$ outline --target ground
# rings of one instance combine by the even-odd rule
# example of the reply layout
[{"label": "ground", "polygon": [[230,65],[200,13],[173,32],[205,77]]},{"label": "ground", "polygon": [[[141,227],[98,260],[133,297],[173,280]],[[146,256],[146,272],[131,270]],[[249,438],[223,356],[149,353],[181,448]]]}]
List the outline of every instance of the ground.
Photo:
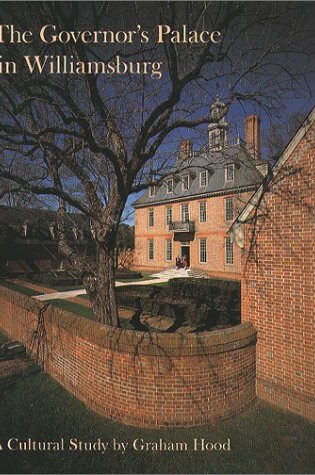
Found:
[{"label": "ground", "polygon": [[[21,358],[8,363],[0,362],[0,440],[3,450],[0,450],[0,473],[315,473],[315,425],[293,414],[276,409],[259,401],[251,408],[239,416],[216,425],[210,425],[200,428],[164,430],[145,430],[119,424],[96,415],[66,391],[48,375],[31,366]],[[59,441],[63,438],[66,446],[64,451],[56,452],[9,452],[6,447],[9,437],[16,437],[23,441],[29,438],[38,441]],[[132,448],[133,441],[139,437],[147,441],[155,441],[161,438],[167,442],[187,442],[188,451],[137,451]],[[109,443],[109,448],[105,453],[82,451],[70,452],[67,447],[71,438],[93,443],[99,439]],[[230,439],[231,450],[226,452],[204,451],[193,451],[194,439],[223,443]],[[125,454],[113,450],[114,440],[129,443]],[[40,292],[20,285],[19,290],[31,296]],[[65,305],[76,305],[87,312],[87,307],[67,300],[59,300]],[[5,340],[5,336],[0,334],[0,346]],[[16,289],[16,284],[6,283]],[[78,301],[86,299],[77,296]],[[9,373],[15,377],[8,378]]]},{"label": "ground", "polygon": [[[239,416],[216,425],[210,425],[200,428],[164,430],[146,430],[122,425],[98,416],[87,409],[49,376],[42,372],[22,373],[1,391],[0,439],[3,449],[0,453],[0,473],[314,473],[315,465],[315,425],[297,416],[271,407],[260,402]],[[22,440],[30,439],[38,441],[59,441],[63,437],[66,447],[64,451],[54,452],[9,452],[6,447],[7,440],[12,437]],[[167,452],[153,451],[137,451],[132,448],[133,441],[138,438],[153,442],[161,438],[167,442],[187,442],[188,451]],[[69,451],[68,446],[70,438],[75,438],[81,441],[95,442],[99,438],[105,442],[109,442],[109,449],[103,454],[97,452]],[[194,438],[214,442],[224,442],[230,439],[231,450],[227,452],[218,452],[192,451]],[[125,454],[113,450],[114,439],[129,443]]]}]

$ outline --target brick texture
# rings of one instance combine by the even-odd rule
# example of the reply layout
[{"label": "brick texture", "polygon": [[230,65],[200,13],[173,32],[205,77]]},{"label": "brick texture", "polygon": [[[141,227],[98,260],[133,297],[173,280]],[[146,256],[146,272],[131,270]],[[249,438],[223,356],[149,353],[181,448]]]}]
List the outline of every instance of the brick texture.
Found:
[{"label": "brick texture", "polygon": [[247,323],[224,330],[189,335],[148,333],[106,327],[57,308],[51,307],[8,289],[0,287],[0,300],[1,304],[0,327],[13,338],[21,341],[43,368],[91,409],[104,416],[128,424],[145,427],[188,426],[201,425],[237,414],[255,399],[255,364],[256,332],[251,324]]},{"label": "brick texture", "polygon": [[[135,209],[135,246],[133,268],[143,270],[160,270],[175,267],[175,259],[177,255],[181,255],[181,244],[179,239],[185,241],[190,239],[190,268],[199,269],[211,275],[237,277],[241,275],[240,251],[234,244],[234,264],[225,264],[225,239],[228,235],[227,233],[232,221],[225,221],[225,199],[232,198],[234,205],[234,219],[247,202],[253,192],[244,192],[237,195],[215,196],[202,199],[191,199],[186,202],[162,204]],[[174,233],[169,231],[166,221],[166,208],[172,205],[172,221],[181,221],[181,205],[188,202],[190,219],[195,222],[196,232],[189,237],[183,233],[177,233],[174,238]],[[201,263],[199,257],[199,238],[207,238],[207,263]],[[199,202],[206,202],[207,216],[206,222],[200,222],[199,207]],[[172,261],[166,261],[166,243],[168,239],[172,239]],[[149,260],[148,241],[154,239],[154,260]],[[148,213],[149,207],[154,209],[154,226],[149,226]]]},{"label": "brick texture", "polygon": [[293,411],[315,421],[315,296],[315,257],[314,246],[315,224],[314,216],[315,206],[315,128],[314,123],[304,137],[297,145],[289,158],[275,179],[258,208],[251,216],[252,222],[245,226],[246,240],[246,249],[243,258],[242,295],[242,321],[252,322],[258,333],[257,358],[257,390],[258,396],[276,405]]}]

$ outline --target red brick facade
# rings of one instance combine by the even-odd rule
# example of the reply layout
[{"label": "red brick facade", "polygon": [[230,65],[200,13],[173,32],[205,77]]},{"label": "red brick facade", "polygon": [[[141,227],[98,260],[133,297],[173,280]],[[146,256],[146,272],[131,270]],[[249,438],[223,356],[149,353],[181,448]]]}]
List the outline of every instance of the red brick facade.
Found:
[{"label": "red brick facade", "polygon": [[96,323],[59,309],[51,307],[0,286],[0,299],[1,305],[0,326],[8,335],[24,343],[43,368],[91,409],[106,417],[128,424],[147,427],[184,426],[202,425],[226,417],[237,414],[255,399],[255,356],[256,332],[251,324],[247,323],[227,329],[199,334],[178,334],[146,333],[102,326]]},{"label": "red brick facade", "polygon": [[[214,196],[178,202],[171,202],[166,204],[154,205],[135,209],[135,247],[133,268],[144,270],[160,270],[175,266],[175,258],[185,253],[187,248],[183,249],[184,245],[188,244],[190,256],[190,268],[199,269],[213,275],[229,275],[233,277],[239,277],[241,272],[240,257],[240,252],[237,246],[233,245],[233,263],[228,263],[226,255],[226,238],[229,236],[227,232],[233,220],[244,206],[253,192],[244,192],[237,194]],[[167,222],[167,208],[172,207],[172,221],[181,221],[181,207],[184,203],[189,205],[189,217],[195,224],[195,233],[175,233],[170,231]],[[201,262],[200,255],[200,239],[206,239],[206,262]],[[233,211],[232,220],[226,218],[226,199],[232,199],[233,205]],[[200,214],[200,203],[205,203],[206,211],[206,221],[201,223]],[[167,240],[171,240],[172,259],[167,261]],[[149,259],[149,240],[154,242],[154,259]],[[153,209],[154,221],[153,226],[149,224],[149,209]]]},{"label": "red brick facade", "polygon": [[315,116],[314,111],[289,145],[278,163],[284,163],[270,185],[269,191],[263,195],[260,205],[254,209],[248,217],[253,219],[253,223],[245,225],[246,250],[243,257],[242,296],[242,322],[250,321],[258,331],[257,358],[257,392],[258,396],[280,407],[291,410],[315,421],[315,255],[314,246],[315,224]]}]

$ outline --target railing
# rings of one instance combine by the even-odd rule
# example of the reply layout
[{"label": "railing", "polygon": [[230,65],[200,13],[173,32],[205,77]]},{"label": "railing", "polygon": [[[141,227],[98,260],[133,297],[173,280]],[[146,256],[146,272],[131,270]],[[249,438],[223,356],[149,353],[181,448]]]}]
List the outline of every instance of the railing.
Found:
[{"label": "railing", "polygon": [[195,222],[193,221],[177,221],[175,222],[170,222],[169,225],[169,231],[176,232],[194,232],[195,230]]}]

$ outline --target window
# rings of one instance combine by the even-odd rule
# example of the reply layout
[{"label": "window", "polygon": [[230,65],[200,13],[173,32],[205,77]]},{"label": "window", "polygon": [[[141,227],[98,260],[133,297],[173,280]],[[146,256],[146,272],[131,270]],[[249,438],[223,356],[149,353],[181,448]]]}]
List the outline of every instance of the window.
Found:
[{"label": "window", "polygon": [[173,193],[174,189],[174,183],[172,178],[166,181],[167,193]]},{"label": "window", "polygon": [[234,164],[230,164],[225,167],[225,182],[233,181],[234,179]]},{"label": "window", "polygon": [[233,198],[228,198],[226,199],[225,200],[225,220],[228,221],[229,221],[233,220]]},{"label": "window", "polygon": [[199,218],[200,222],[206,222],[207,218],[206,207],[206,202],[204,201],[199,203]]},{"label": "window", "polygon": [[216,138],[216,132],[214,131],[212,132],[211,133],[210,138],[211,146],[215,146],[217,141]]},{"label": "window", "polygon": [[200,263],[206,263],[207,261],[207,239],[205,238],[200,238],[199,241],[199,259]]},{"label": "window", "polygon": [[148,242],[148,259],[150,260],[154,260],[154,241],[155,240],[151,239]]},{"label": "window", "polygon": [[154,226],[154,210],[153,208],[149,208],[148,213],[148,226]]},{"label": "window", "polygon": [[182,222],[186,222],[189,221],[189,209],[188,204],[182,204],[181,207],[181,220]]},{"label": "window", "polygon": [[167,206],[166,209],[166,224],[169,225],[172,221],[172,208],[171,206]]},{"label": "window", "polygon": [[220,130],[220,143],[223,147],[225,144],[225,132],[224,130]]},{"label": "window", "polygon": [[166,242],[166,261],[172,261],[172,241],[171,239],[167,239]]},{"label": "window", "polygon": [[225,263],[228,264],[233,264],[234,262],[233,241],[232,243],[232,241],[229,236],[226,238],[225,239]]},{"label": "window", "polygon": [[149,196],[152,197],[156,195],[157,188],[156,185],[151,185],[149,188]]},{"label": "window", "polygon": [[182,178],[182,191],[190,190],[189,189],[189,183],[190,179],[189,181],[189,175],[184,175]]},{"label": "window", "polygon": [[200,185],[200,187],[206,187],[208,184],[208,171],[206,170],[202,170],[199,175]]}]

